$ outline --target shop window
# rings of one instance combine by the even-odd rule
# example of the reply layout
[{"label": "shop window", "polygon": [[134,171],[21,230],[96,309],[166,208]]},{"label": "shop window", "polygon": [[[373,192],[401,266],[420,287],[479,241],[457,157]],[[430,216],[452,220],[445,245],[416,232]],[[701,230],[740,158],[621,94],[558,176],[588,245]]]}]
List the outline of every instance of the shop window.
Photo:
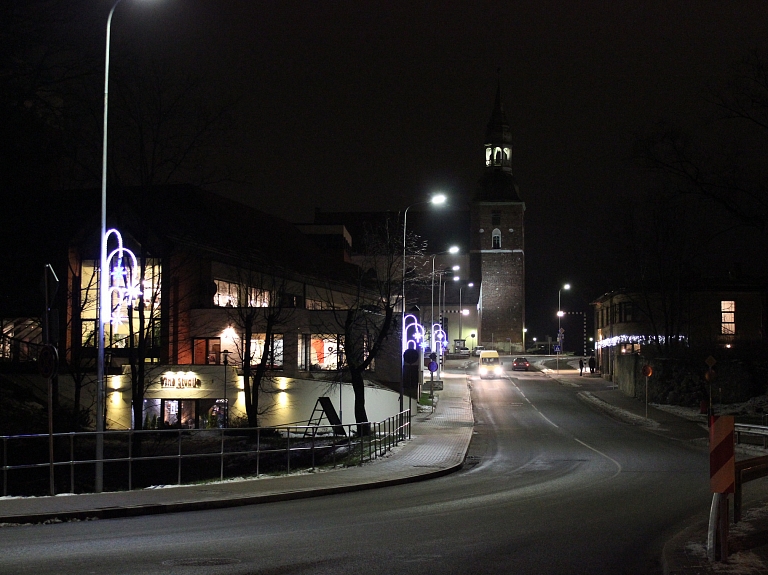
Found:
[{"label": "shop window", "polygon": [[214,305],[221,307],[238,307],[239,303],[238,296],[238,287],[236,283],[223,280],[215,279],[214,281],[216,285],[216,292],[214,296]]},{"label": "shop window", "polygon": [[341,336],[333,334],[305,334],[300,341],[300,369],[308,369],[312,371],[331,370],[337,370],[343,363],[343,352],[341,344]]},{"label": "shop window", "polygon": [[735,335],[735,301],[729,300],[721,301],[721,334],[726,335]]},{"label": "shop window", "polygon": [[500,230],[497,228],[493,230],[492,235],[492,249],[501,249],[501,234]]}]

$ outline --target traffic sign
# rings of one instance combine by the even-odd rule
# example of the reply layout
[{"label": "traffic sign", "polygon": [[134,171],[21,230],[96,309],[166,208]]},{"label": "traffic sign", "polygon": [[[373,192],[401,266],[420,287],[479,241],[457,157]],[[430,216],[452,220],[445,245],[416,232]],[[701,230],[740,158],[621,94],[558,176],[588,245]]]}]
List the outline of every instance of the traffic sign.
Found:
[{"label": "traffic sign", "polygon": [[554,348],[555,353],[560,353],[561,349],[559,345],[555,345]]},{"label": "traffic sign", "polygon": [[438,369],[438,365],[436,361],[430,361],[428,367],[429,371],[433,373],[437,371]]},{"label": "traffic sign", "polygon": [[58,365],[58,353],[56,348],[52,345],[44,345],[40,350],[38,357],[38,368],[42,377],[47,378],[53,377],[57,373]]}]

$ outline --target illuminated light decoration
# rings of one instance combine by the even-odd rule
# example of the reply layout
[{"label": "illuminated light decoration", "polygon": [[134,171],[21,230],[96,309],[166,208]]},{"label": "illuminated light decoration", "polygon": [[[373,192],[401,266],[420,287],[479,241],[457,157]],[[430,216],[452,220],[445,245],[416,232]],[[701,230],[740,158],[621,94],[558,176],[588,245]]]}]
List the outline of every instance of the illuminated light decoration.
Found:
[{"label": "illuminated light decoration", "polygon": [[[596,348],[613,347],[626,343],[645,345],[651,345],[657,343],[657,342],[663,344],[666,340],[666,336],[660,336],[638,335],[618,335],[598,341],[595,345]],[[677,339],[678,341],[687,342],[687,337],[681,335],[671,339]]]},{"label": "illuminated light decoration", "polygon": [[194,372],[180,372],[166,372],[161,377],[161,386],[164,388],[177,388],[181,389],[186,388],[201,388],[201,381]]},{"label": "illuminated light decoration", "polygon": [[409,314],[404,317],[403,342],[403,350],[412,348],[415,349],[423,348],[425,344],[425,330],[414,315]]},{"label": "illuminated light decoration", "polygon": [[[124,247],[121,234],[115,229],[111,229],[103,236],[103,251],[106,255],[105,262],[108,273],[101,273],[100,280],[100,310],[111,310],[107,313],[101,314],[101,322],[118,326],[128,319],[127,314],[127,307],[135,300],[144,296],[138,280],[135,275],[139,267],[137,260],[132,251]],[[111,251],[108,250],[109,238],[114,235],[118,246]]]},{"label": "illuminated light decoration", "polygon": [[447,335],[440,324],[434,323],[432,327],[434,333],[436,342],[441,348],[443,350],[447,349],[448,346]]}]

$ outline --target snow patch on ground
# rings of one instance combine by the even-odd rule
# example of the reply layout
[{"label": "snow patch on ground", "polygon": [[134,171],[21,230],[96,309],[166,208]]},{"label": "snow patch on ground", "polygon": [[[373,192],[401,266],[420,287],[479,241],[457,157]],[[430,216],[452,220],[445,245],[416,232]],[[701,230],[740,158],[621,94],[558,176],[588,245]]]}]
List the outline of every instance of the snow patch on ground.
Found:
[{"label": "snow patch on ground", "polygon": [[660,428],[659,423],[649,418],[642,417],[612,405],[596,397],[589,392],[579,392],[579,397],[588,402],[594,405],[600,409],[607,412],[613,416],[629,424],[649,428],[656,429]]}]

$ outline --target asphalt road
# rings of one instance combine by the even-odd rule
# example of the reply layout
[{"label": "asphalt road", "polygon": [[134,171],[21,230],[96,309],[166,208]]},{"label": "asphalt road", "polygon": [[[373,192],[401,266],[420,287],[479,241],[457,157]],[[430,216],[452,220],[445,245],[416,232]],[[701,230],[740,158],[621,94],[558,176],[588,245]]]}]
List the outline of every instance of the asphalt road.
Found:
[{"label": "asphalt road", "polygon": [[520,372],[507,379],[472,381],[476,427],[464,471],[440,479],[369,491],[249,507],[114,520],[16,527],[0,530],[0,574],[265,574],[441,574],[496,573],[544,574],[599,573],[624,574],[661,573],[661,546],[683,522],[709,505],[707,485],[708,460],[701,448],[694,448],[616,421],[577,399],[576,390],[560,385],[537,372]]}]

